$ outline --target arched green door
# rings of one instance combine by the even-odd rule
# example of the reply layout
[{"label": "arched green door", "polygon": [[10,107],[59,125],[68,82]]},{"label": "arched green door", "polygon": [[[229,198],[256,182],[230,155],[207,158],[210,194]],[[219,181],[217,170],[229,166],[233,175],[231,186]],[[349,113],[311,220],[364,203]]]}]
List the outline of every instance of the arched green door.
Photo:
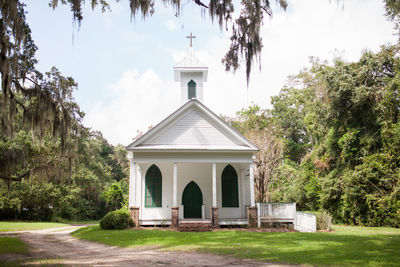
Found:
[{"label": "arched green door", "polygon": [[202,216],[201,211],[201,207],[203,203],[202,193],[200,188],[199,187],[196,183],[192,181],[185,188],[183,192],[182,199],[182,204],[184,207],[184,218],[201,218]]}]

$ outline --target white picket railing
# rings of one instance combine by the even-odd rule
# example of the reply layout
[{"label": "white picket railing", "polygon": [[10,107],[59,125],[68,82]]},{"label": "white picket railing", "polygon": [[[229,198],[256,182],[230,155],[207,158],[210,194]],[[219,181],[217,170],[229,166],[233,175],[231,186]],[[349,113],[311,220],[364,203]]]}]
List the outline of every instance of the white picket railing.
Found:
[{"label": "white picket railing", "polygon": [[258,227],[261,227],[261,222],[275,222],[294,223],[294,229],[301,232],[316,232],[316,216],[311,214],[296,211],[296,203],[267,202],[263,203],[257,203],[258,221]]},{"label": "white picket railing", "polygon": [[316,223],[316,217],[315,215],[301,212],[296,212],[296,216],[295,220],[294,229],[301,232],[316,232],[317,228]]},{"label": "white picket railing", "polygon": [[260,227],[262,221],[271,222],[289,222],[294,223],[296,212],[296,203],[290,203],[270,202],[266,202],[264,203],[257,203],[258,211],[258,227]]}]

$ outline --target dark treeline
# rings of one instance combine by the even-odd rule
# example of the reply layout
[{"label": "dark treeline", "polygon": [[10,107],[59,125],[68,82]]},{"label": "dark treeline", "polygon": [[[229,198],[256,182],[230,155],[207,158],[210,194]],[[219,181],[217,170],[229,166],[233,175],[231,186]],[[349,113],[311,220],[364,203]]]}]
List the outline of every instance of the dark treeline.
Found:
[{"label": "dark treeline", "polygon": [[258,201],[292,201],[298,203],[298,207],[304,210],[321,210],[329,212],[337,222],[374,226],[389,226],[400,227],[400,63],[398,46],[384,46],[378,53],[364,52],[358,62],[350,63],[338,58],[331,64],[312,59],[310,68],[289,79],[288,85],[283,88],[278,96],[272,97],[272,108],[267,110],[252,106],[237,113],[237,118],[229,119],[231,124],[237,128],[257,144],[261,149],[256,158],[256,187],[258,194]]},{"label": "dark treeline", "polygon": [[[55,220],[68,219],[77,220],[98,219],[102,217],[109,211],[117,209],[127,205],[128,184],[127,179],[128,166],[125,148],[119,145],[115,147],[109,144],[99,132],[93,132],[85,129],[81,132],[75,148],[77,156],[74,160],[72,170],[70,170],[60,162],[48,165],[40,171],[31,171],[30,175],[18,181],[9,181],[3,178],[0,182],[0,219],[37,220]],[[48,142],[42,145],[38,144],[39,141],[34,141],[28,132],[21,131],[17,134],[25,139],[14,138],[9,143],[1,142],[2,152],[6,152],[21,146],[26,146],[28,142],[33,147],[27,160],[40,161],[50,158],[54,161],[57,156],[56,146],[58,142]]]}]

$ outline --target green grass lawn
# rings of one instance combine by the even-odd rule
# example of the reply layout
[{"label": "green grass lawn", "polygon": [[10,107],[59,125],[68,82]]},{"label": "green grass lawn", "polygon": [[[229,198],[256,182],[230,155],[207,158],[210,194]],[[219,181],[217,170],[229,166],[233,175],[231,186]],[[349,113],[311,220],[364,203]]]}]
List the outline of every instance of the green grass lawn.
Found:
[{"label": "green grass lawn", "polygon": [[0,221],[0,232],[16,231],[29,230],[38,230],[42,229],[51,228],[61,227],[70,226],[67,224],[51,222],[24,222],[14,221],[16,222],[10,221],[8,222]]},{"label": "green grass lawn", "polygon": [[149,246],[158,246],[162,249],[169,250],[194,250],[202,252],[210,252],[218,254],[227,254],[235,257],[278,262],[319,265],[343,265],[348,266],[352,265],[373,266],[400,266],[400,229],[388,228],[374,228],[343,226],[335,226],[333,232],[302,233],[294,232],[277,233],[273,232],[222,231],[198,233],[190,233],[160,230],[102,230],[96,225],[76,230],[72,235],[76,237],[106,244],[124,247]]},{"label": "green grass lawn", "polygon": [[0,237],[0,254],[27,254],[29,251],[28,245],[24,243],[24,242],[17,238],[9,237]]},{"label": "green grass lawn", "polygon": [[95,220],[89,221],[68,221],[66,220],[61,223],[62,222],[32,222],[10,221],[0,221],[0,232],[16,231],[31,230],[37,230],[49,228],[53,228],[70,226],[72,224],[97,224],[100,222]]}]

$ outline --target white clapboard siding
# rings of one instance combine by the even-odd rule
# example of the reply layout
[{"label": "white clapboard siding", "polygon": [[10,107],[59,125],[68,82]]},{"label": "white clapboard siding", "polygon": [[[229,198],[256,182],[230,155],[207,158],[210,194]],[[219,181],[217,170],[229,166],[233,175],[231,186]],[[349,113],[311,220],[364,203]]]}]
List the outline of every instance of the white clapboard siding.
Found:
[{"label": "white clapboard siding", "polygon": [[209,121],[200,111],[193,109],[182,117],[178,119],[174,122],[165,130],[151,140],[145,143],[151,145],[178,145],[211,146],[227,146],[246,145],[238,140],[234,141],[230,138],[220,129]]}]

